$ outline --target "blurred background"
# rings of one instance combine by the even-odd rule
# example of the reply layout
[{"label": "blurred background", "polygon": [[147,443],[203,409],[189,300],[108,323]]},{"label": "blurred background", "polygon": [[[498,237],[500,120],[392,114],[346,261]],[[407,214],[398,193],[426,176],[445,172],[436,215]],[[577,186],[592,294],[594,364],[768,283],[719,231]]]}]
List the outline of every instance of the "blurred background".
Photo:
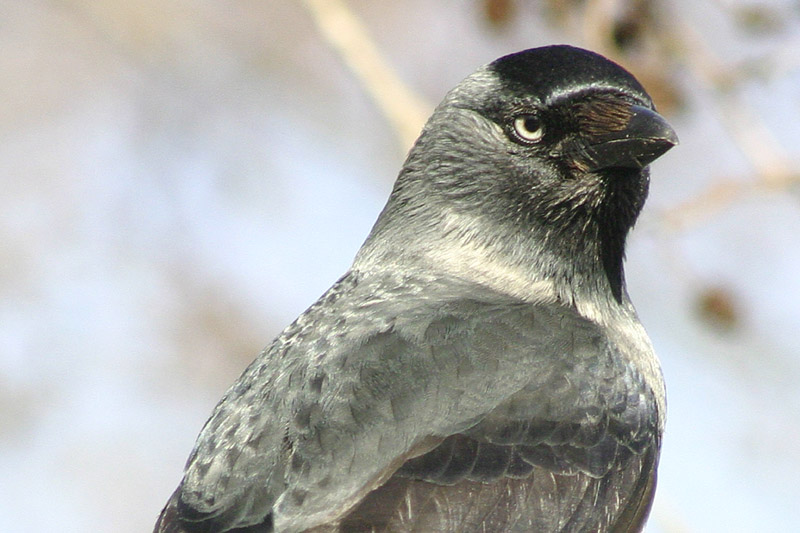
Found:
[{"label": "blurred background", "polygon": [[420,124],[447,90],[477,67],[509,52],[552,43],[568,43],[597,50],[626,66],[643,82],[683,142],[654,164],[650,200],[629,241],[627,271],[630,292],[662,360],[669,392],[669,417],[650,532],[797,531],[800,513],[800,172],[800,2],[784,0],[593,0],[549,1],[497,0],[389,1],[0,0],[0,432],[0,531],[147,532],[177,482],[196,436],[219,397],[262,348],[345,271],[378,214]]}]

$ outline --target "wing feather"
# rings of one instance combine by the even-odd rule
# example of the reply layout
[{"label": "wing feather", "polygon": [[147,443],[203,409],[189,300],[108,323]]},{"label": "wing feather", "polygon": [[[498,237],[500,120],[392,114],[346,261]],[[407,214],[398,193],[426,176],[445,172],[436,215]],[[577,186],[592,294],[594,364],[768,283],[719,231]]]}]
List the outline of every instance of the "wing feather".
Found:
[{"label": "wing feather", "polygon": [[[566,492],[555,504],[579,507],[587,490],[603,492],[602,477],[614,469],[623,449],[630,455],[653,449],[643,438],[657,417],[649,389],[597,326],[578,316],[573,310],[553,304],[528,305],[488,291],[484,295],[452,283],[435,285],[419,277],[363,282],[350,273],[285,331],[247,370],[223,398],[202,431],[187,465],[183,482],[164,512],[173,514],[187,531],[301,531],[339,522],[384,524],[388,531],[470,531],[466,529],[441,529],[442,524],[470,525],[487,515],[490,523],[528,525],[546,518],[531,518],[525,513],[553,512],[540,498],[557,485]],[[477,492],[485,501],[476,500],[474,509],[461,507]],[[375,501],[393,512],[380,514],[369,502]],[[458,296],[471,293],[470,301]]]}]

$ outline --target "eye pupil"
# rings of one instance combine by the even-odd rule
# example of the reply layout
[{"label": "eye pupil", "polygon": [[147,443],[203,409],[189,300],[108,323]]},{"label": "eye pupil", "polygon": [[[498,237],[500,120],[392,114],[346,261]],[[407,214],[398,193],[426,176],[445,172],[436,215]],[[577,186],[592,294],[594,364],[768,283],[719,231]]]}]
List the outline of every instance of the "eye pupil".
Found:
[{"label": "eye pupil", "polygon": [[543,136],[544,132],[542,123],[537,116],[528,114],[516,117],[513,124],[514,132],[519,140],[525,143],[534,143],[539,141]]}]

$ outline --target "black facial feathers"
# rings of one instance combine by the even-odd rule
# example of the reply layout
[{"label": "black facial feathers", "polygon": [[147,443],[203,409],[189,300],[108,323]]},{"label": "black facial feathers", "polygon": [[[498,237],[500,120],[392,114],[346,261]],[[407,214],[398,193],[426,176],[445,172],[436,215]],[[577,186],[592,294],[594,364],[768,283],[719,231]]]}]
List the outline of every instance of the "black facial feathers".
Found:
[{"label": "black facial feathers", "polygon": [[489,68],[497,74],[509,91],[533,94],[546,95],[551,99],[568,92],[574,92],[581,89],[606,89],[628,93],[637,97],[644,103],[651,103],[651,99],[638,81],[622,67],[593,52],[565,45],[554,45],[505,56],[494,61]]}]

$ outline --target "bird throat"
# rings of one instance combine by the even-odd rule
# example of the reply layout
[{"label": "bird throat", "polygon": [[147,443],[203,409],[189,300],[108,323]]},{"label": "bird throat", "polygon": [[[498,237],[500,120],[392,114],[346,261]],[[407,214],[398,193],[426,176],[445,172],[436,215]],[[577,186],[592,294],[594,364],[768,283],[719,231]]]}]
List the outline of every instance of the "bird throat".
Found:
[{"label": "bird throat", "polygon": [[604,177],[606,183],[605,192],[606,198],[601,203],[595,216],[596,219],[600,259],[612,293],[617,302],[621,302],[625,284],[623,267],[626,239],[642,208],[647,195],[649,184],[649,174],[647,170],[619,169],[609,169],[608,175]]}]

